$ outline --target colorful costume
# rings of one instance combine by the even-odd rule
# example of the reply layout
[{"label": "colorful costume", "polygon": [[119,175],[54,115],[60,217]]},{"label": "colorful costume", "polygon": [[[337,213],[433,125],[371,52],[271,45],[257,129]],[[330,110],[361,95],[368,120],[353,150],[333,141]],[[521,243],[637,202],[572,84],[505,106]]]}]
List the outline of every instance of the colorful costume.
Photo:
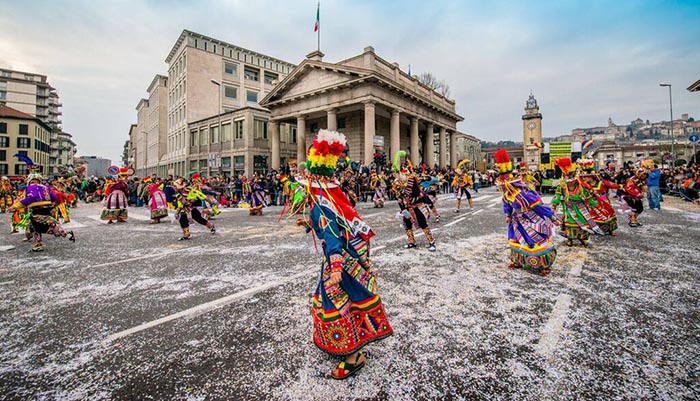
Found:
[{"label": "colorful costume", "polygon": [[5,213],[7,208],[8,208],[14,203],[13,196],[13,188],[11,183],[8,177],[3,176],[0,180],[0,212]]},{"label": "colorful costume", "polygon": [[[27,213],[27,209],[17,202],[24,198],[26,190],[26,184],[22,184],[18,186],[16,199],[15,200],[18,207],[17,207],[13,213],[12,220],[12,229],[11,234],[18,233],[19,224],[23,221],[23,216]],[[25,228],[25,234],[27,239],[31,238],[31,233],[28,224]]]},{"label": "colorful costume", "polygon": [[393,333],[377,290],[377,283],[370,259],[370,240],[375,234],[361,218],[332,176],[339,156],[345,147],[345,137],[340,133],[321,130],[308,153],[307,170],[309,174],[308,178],[293,185],[293,193],[285,209],[290,211],[290,216],[309,211],[309,215],[298,222],[307,226],[307,231],[312,231],[321,241],[323,256],[318,284],[314,295],[311,310],[314,324],[313,341],[320,349],[334,355],[348,357],[339,363],[332,375],[335,379],[345,379],[364,366],[364,354],[359,352],[366,344],[385,338]]},{"label": "colorful costume", "polygon": [[265,196],[264,189],[261,185],[261,177],[256,177],[250,185],[250,203],[249,214],[261,216],[263,207],[265,207]]},{"label": "colorful costume", "polygon": [[537,192],[537,188],[539,184],[535,177],[532,175],[525,162],[521,162],[519,166],[519,175],[522,182],[526,184],[531,191]]},{"label": "colorful costume", "polygon": [[58,222],[52,215],[52,211],[57,198],[56,193],[49,187],[41,184],[41,174],[33,172],[29,174],[27,181],[28,183],[24,197],[16,202],[12,207],[15,209],[26,208],[27,210],[21,221],[17,225],[17,227],[25,227],[30,226],[32,233],[32,246],[31,251],[36,252],[43,251],[42,234],[51,234],[55,236],[68,237],[71,242],[75,242],[75,237],[72,231],[68,232],[64,231],[60,226]]},{"label": "colorful costume", "polygon": [[376,171],[372,171],[371,176],[370,185],[374,190],[373,198],[373,203],[375,208],[383,208],[384,206],[385,199],[383,191],[383,187],[385,186],[385,181],[382,176],[377,175]]},{"label": "colorful costume", "polygon": [[496,166],[500,173],[497,183],[501,191],[504,212],[508,226],[508,237],[510,250],[511,268],[526,267],[537,270],[544,276],[549,274],[551,266],[555,262],[557,251],[552,239],[553,231],[553,225],[552,221],[553,213],[551,209],[543,205],[540,196],[534,191],[519,177],[512,175],[512,164],[506,151],[502,149],[495,153]]},{"label": "colorful costume", "polygon": [[561,158],[554,161],[562,171],[563,174],[552,201],[552,209],[555,213],[557,206],[562,205],[563,221],[564,226],[562,235],[567,238],[567,245],[572,247],[574,239],[578,239],[585,247],[588,243],[591,232],[592,233],[603,235],[603,231],[599,228],[589,210],[592,207],[597,207],[598,203],[591,194],[581,183],[575,175],[576,169],[569,158]]},{"label": "colorful costume", "polygon": [[469,174],[468,174],[461,169],[463,165],[470,161],[466,159],[460,162],[459,162],[455,171],[456,175],[453,179],[452,186],[455,190],[456,205],[455,206],[455,212],[459,212],[460,210],[462,196],[465,195],[468,201],[470,208],[473,208],[473,202],[469,191],[469,187],[473,187],[473,182]]},{"label": "colorful costume", "polygon": [[351,167],[347,167],[343,174],[341,181],[341,188],[344,193],[351,203],[352,206],[355,207],[358,199],[355,189],[356,186],[355,175]]},{"label": "colorful costume", "polygon": [[152,224],[160,223],[160,219],[168,216],[168,208],[166,196],[162,189],[162,184],[158,183],[154,183],[150,176],[144,177],[144,182],[147,186],[148,191],[150,195],[149,205],[151,221]]},{"label": "colorful costume", "polygon": [[622,191],[622,199],[628,204],[631,209],[628,226],[633,227],[639,227],[643,225],[638,221],[638,217],[643,211],[643,193],[645,190],[645,185],[646,177],[644,171],[640,169],[630,178],[626,181]]},{"label": "colorful costume", "polygon": [[186,189],[183,178],[181,178],[174,182],[174,186],[177,191],[176,196],[177,207],[176,216],[182,229],[183,235],[178,240],[188,240],[191,238],[190,229],[191,220],[195,221],[200,224],[205,226],[210,230],[211,234],[215,234],[216,230],[214,225],[202,216],[201,209],[206,196],[200,189],[201,181],[201,177],[197,172],[191,176],[192,186]]},{"label": "colorful costume", "polygon": [[618,227],[615,209],[611,206],[610,201],[607,195],[609,189],[620,189],[619,185],[604,179],[595,172],[595,164],[594,160],[588,159],[579,159],[577,162],[581,171],[579,175],[579,179],[581,183],[595,198],[597,202],[597,206],[589,205],[589,209],[594,220],[603,232],[610,235],[616,235],[615,231]]},{"label": "colorful costume", "polygon": [[112,224],[115,220],[118,222],[126,222],[128,217],[128,199],[129,191],[125,180],[128,175],[129,171],[127,168],[120,168],[118,181],[111,183],[106,183],[104,191],[106,196],[103,202],[104,207],[101,214],[101,220],[108,220],[108,224]]},{"label": "colorful costume", "polygon": [[69,223],[70,221],[69,213],[67,208],[68,198],[66,192],[66,186],[61,180],[57,180],[53,182],[52,187],[57,196],[56,205],[54,209],[53,216],[58,220],[60,215],[64,223]]},{"label": "colorful costume", "polygon": [[440,213],[436,207],[437,199],[437,187],[439,183],[439,178],[430,176],[426,171],[428,169],[424,169],[420,182],[421,190],[426,197],[429,202],[428,205],[432,214],[435,216],[436,222],[440,222]]},{"label": "colorful costume", "polygon": [[401,210],[399,215],[408,238],[408,242],[404,247],[408,249],[417,247],[412,227],[417,226],[422,229],[429,244],[428,251],[436,251],[435,240],[428,225],[429,215],[429,204],[431,203],[421,191],[418,178],[413,171],[411,163],[408,159],[406,162],[408,166],[399,172],[399,158],[406,155],[406,151],[400,151],[396,154],[393,166],[396,176],[392,184],[392,189],[396,195],[398,204]]}]

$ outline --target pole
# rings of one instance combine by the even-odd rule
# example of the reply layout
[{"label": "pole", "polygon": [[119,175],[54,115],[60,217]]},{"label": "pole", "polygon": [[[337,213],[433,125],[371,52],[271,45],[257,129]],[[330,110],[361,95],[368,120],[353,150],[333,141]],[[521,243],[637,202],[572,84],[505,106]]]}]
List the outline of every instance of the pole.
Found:
[{"label": "pole", "polygon": [[319,1],[317,7],[317,21],[318,25],[317,42],[317,51],[321,52],[320,51],[320,38],[321,32],[320,13],[320,0]]},{"label": "pole", "polygon": [[219,136],[218,165],[217,165],[219,174],[220,176],[222,172],[221,157],[221,151],[223,144],[222,121],[221,123],[222,106],[223,88],[222,90],[223,85],[219,85],[219,103],[218,126]]},{"label": "pole", "polygon": [[672,155],[672,167],[675,168],[676,157],[675,150],[675,143],[674,124],[673,120],[672,101],[672,89],[670,84],[668,85],[669,91],[670,113],[671,125],[671,129],[672,147],[671,151]]}]

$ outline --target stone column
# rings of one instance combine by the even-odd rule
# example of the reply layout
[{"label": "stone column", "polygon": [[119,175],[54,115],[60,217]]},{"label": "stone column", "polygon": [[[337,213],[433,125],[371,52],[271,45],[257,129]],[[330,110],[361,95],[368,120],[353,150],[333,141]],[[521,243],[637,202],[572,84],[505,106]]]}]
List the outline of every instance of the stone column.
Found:
[{"label": "stone column", "polygon": [[328,110],[327,111],[327,129],[331,131],[336,131],[337,129],[337,109],[330,109]]},{"label": "stone column", "polygon": [[449,164],[454,168],[456,168],[458,162],[457,157],[457,133],[458,132],[454,131],[450,133],[450,160]]},{"label": "stone column", "polygon": [[306,151],[305,130],[306,116],[298,116],[297,119],[297,166],[306,161]]},{"label": "stone column", "polygon": [[428,165],[429,168],[433,168],[435,163],[434,156],[434,127],[432,123],[427,123],[426,136],[424,146],[424,163]]},{"label": "stone column", "polygon": [[280,168],[280,123],[276,121],[270,121],[268,124],[269,133],[271,144],[271,168],[279,172]]},{"label": "stone column", "polygon": [[400,149],[400,112],[397,110],[392,110],[391,114],[390,125],[390,160],[393,161],[395,156]]},{"label": "stone column", "polygon": [[372,102],[368,102],[364,104],[364,163],[367,165],[371,164],[373,160],[373,141],[375,134],[375,104]]},{"label": "stone column", "polygon": [[440,127],[439,136],[439,165],[441,169],[447,165],[447,160],[446,137],[446,130],[444,127]]},{"label": "stone column", "polygon": [[417,117],[411,117],[410,120],[411,125],[410,128],[410,139],[411,153],[410,158],[412,163],[417,167],[420,163],[419,144],[418,125],[418,121]]}]

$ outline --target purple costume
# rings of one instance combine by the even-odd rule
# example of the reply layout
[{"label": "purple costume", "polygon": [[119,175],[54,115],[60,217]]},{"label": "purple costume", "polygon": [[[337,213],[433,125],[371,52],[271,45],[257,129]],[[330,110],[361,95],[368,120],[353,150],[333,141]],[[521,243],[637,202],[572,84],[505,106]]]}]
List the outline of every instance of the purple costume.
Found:
[{"label": "purple costume", "polygon": [[57,199],[57,195],[50,187],[40,184],[32,184],[27,187],[25,197],[19,202],[28,209],[28,218],[23,219],[18,226],[22,227],[31,224],[31,231],[33,232],[32,243],[32,251],[38,252],[43,250],[42,234],[51,234],[58,236],[66,237],[70,234],[70,240],[74,242],[74,237],[72,231],[68,233],[61,228],[57,220],[52,217],[53,204]]}]

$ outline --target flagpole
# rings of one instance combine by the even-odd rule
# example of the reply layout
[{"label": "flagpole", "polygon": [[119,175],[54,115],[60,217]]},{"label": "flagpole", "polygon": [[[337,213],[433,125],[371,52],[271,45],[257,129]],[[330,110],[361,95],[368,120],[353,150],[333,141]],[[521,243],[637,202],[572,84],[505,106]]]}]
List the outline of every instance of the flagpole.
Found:
[{"label": "flagpole", "polygon": [[318,24],[317,47],[317,49],[320,53],[320,36],[321,32],[320,15],[320,0],[318,2],[317,14]]}]

